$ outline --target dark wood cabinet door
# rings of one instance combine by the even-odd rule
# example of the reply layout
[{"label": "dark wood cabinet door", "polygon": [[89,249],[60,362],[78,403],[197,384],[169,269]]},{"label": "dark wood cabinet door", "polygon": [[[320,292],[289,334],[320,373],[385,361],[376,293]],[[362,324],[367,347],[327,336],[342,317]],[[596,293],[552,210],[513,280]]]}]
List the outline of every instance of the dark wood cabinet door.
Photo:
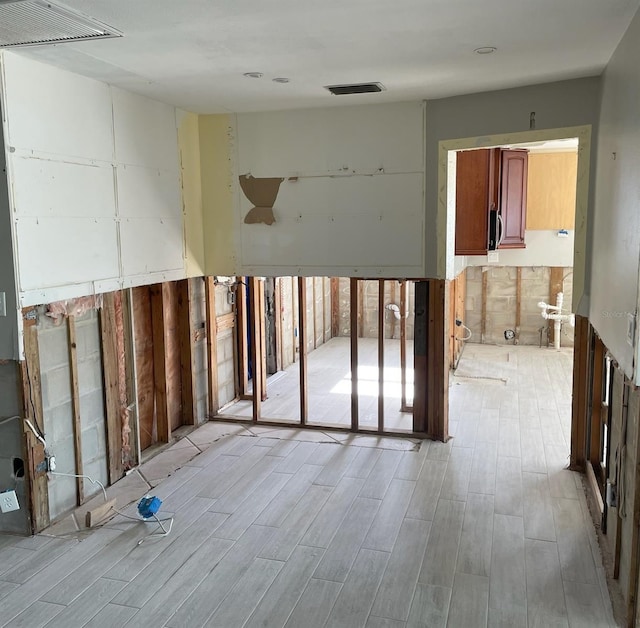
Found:
[{"label": "dark wood cabinet door", "polygon": [[455,254],[460,255],[479,255],[486,254],[488,247],[488,222],[490,206],[495,194],[493,185],[495,168],[494,149],[483,149],[457,152],[456,179],[456,223]]},{"label": "dark wood cabinet door", "polygon": [[500,230],[501,235],[498,248],[525,248],[525,243],[526,202],[528,153],[523,150],[501,150],[501,159]]}]

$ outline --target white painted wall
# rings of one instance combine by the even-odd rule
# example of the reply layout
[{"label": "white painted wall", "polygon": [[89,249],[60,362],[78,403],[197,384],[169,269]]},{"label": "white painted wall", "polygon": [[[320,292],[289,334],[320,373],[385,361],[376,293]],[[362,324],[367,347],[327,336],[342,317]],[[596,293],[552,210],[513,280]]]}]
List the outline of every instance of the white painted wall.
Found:
[{"label": "white painted wall", "polygon": [[[640,240],[640,125],[638,117],[638,104],[640,97],[640,12],[635,17],[607,67],[603,77],[595,208],[590,319],[596,330],[627,376],[632,377],[634,354],[632,346],[627,343],[627,313],[637,313],[638,303]],[[640,384],[640,371],[636,364],[636,381]]]},{"label": "white painted wall", "polygon": [[185,275],[181,193],[175,109],[99,82],[34,61],[6,51],[1,55],[5,139],[14,235],[18,287],[21,306],[25,306],[165,280],[181,278]]},{"label": "white painted wall", "polygon": [[244,216],[253,206],[237,188],[237,223],[240,236],[240,274],[287,275],[421,276],[424,265],[424,146],[423,105],[419,102],[398,104],[243,114],[237,116],[236,142],[238,173],[261,177],[298,178],[282,182],[274,208],[276,221],[273,225],[243,224]]}]

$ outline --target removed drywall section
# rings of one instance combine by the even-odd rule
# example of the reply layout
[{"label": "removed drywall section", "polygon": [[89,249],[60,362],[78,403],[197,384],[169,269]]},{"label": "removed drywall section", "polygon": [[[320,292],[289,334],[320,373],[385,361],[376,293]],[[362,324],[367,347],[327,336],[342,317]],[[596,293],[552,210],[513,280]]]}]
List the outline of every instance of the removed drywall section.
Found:
[{"label": "removed drywall section", "polygon": [[206,308],[205,285],[203,277],[197,277],[189,280],[191,327],[193,331],[192,344],[194,371],[192,375],[195,382],[194,389],[195,395],[194,404],[195,410],[194,425],[200,424],[208,419],[208,379],[206,329]]},{"label": "removed drywall section", "polygon": [[29,502],[26,490],[25,481],[26,462],[23,451],[23,421],[21,417],[21,406],[18,393],[19,388],[18,377],[18,363],[10,360],[0,360],[0,491],[11,490],[16,491],[20,509],[9,513],[0,514],[0,532],[28,534],[30,530],[29,511]]},{"label": "removed drywall section", "polygon": [[177,279],[185,276],[183,216],[175,108],[6,51],[2,56],[3,98],[9,175],[14,237],[19,243],[16,262],[21,305],[33,305],[164,280]]},{"label": "removed drywall section", "polygon": [[235,399],[236,395],[235,351],[234,347],[235,339],[234,329],[235,323],[234,307],[228,300],[229,289],[223,285],[216,285],[215,290],[216,320],[217,338],[218,394],[219,398],[218,405],[222,407]]},{"label": "removed drywall section", "polygon": [[205,252],[205,275],[235,275],[237,270],[236,213],[235,205],[236,201],[235,126],[234,118],[229,115],[204,115],[199,117],[200,168],[202,184],[203,228]]},{"label": "removed drywall section", "polygon": [[[505,330],[514,330],[519,344],[536,346],[540,344],[541,338],[544,347],[547,343],[547,327],[549,322],[542,318],[538,305],[540,301],[555,304],[557,295],[550,293],[550,267],[521,267],[520,325],[517,329],[517,308],[518,304],[517,285],[518,268],[509,266],[485,267],[474,266],[468,268],[466,272],[465,324],[471,329],[472,336],[469,342],[473,343],[504,344],[513,344],[514,340],[506,340],[504,334]],[[572,268],[563,268],[564,314],[569,312],[572,295]],[[567,325],[562,325],[561,346],[573,346],[574,329]],[[483,308],[483,275],[486,275],[484,290],[485,304]],[[484,324],[482,318],[483,309],[486,312]]]},{"label": "removed drywall section", "polygon": [[[424,174],[423,143],[423,105],[418,102],[275,112],[238,114],[236,147],[239,174],[251,176],[254,181],[283,179],[273,205],[274,224],[247,224],[243,222],[253,205],[238,188],[236,222],[240,235],[240,268],[243,274],[258,276],[290,275],[305,276],[421,276],[424,266],[423,184]],[[214,249],[216,245],[207,243],[208,248]]]},{"label": "removed drywall section", "polygon": [[[640,213],[637,208],[640,195],[640,180],[638,176],[640,165],[640,126],[638,122],[637,104],[640,100],[640,67],[637,62],[640,55],[640,13],[638,11],[603,74],[597,177],[595,181],[596,197],[593,234],[592,267],[590,321],[627,376],[640,383],[640,369],[638,365],[640,346],[635,335],[634,347],[627,340],[628,315],[637,314],[639,304],[638,297],[640,246]],[[634,354],[636,358],[634,375]]]}]

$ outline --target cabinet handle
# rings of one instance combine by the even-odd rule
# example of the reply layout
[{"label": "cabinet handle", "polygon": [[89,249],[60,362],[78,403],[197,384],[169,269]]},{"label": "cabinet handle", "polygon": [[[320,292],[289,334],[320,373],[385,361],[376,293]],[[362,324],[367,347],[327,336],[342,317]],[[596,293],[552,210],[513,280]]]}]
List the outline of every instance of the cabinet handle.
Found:
[{"label": "cabinet handle", "polygon": [[505,233],[504,226],[504,221],[500,213],[498,212],[497,216],[498,220],[500,233],[498,238],[497,247],[498,247],[502,244],[504,237]]}]

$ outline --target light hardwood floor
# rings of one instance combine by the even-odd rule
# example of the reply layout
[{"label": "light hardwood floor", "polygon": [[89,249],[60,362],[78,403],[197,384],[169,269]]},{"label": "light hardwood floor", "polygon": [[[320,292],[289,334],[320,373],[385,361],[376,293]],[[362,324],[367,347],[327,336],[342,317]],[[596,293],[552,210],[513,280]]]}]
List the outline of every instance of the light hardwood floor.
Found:
[{"label": "light hardwood floor", "polygon": [[[313,628],[317,626],[379,628],[505,626],[609,627],[614,625],[604,575],[579,476],[567,470],[571,365],[571,352],[523,348],[469,347],[451,386],[451,426],[455,437],[447,444],[344,434],[238,426],[151,490],[163,500],[161,515],[176,514],[171,536],[139,542],[150,526],[119,517],[79,540],[41,536],[28,539],[0,536],[0,625],[38,627],[151,627],[196,628],[200,626]],[[212,422],[189,436],[190,443],[207,443],[206,435],[223,429]]]}]

